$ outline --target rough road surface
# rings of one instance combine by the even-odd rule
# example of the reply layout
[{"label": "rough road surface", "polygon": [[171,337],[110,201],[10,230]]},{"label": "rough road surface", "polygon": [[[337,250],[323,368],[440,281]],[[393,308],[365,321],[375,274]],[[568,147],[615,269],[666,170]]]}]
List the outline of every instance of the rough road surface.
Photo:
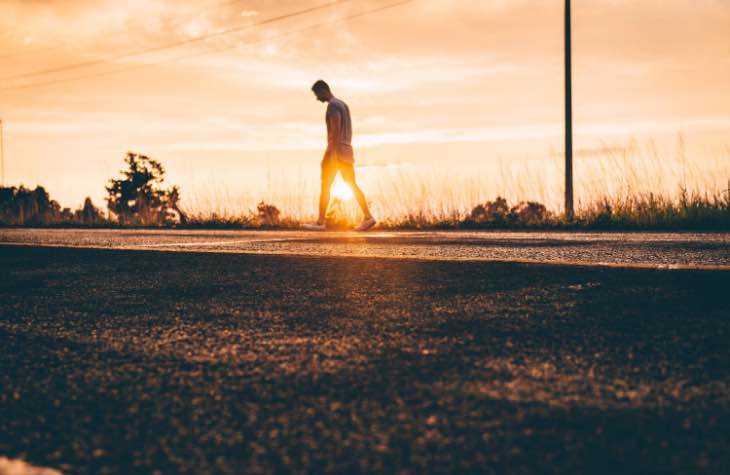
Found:
[{"label": "rough road surface", "polygon": [[[360,257],[292,256],[0,245],[0,455],[72,474],[129,473],[557,473],[730,473],[730,319],[727,294],[730,272],[721,270],[680,270]],[[704,263],[721,263],[726,257],[713,243],[714,257]],[[158,245],[161,238],[141,238]]]},{"label": "rough road surface", "polygon": [[0,229],[0,243],[128,249],[141,249],[325,256],[362,256],[366,257],[468,260],[609,265],[680,268],[685,267],[730,268],[730,233],[583,233],[561,232],[538,233],[514,232],[375,232],[361,233],[349,232],[245,231],[151,230]]}]

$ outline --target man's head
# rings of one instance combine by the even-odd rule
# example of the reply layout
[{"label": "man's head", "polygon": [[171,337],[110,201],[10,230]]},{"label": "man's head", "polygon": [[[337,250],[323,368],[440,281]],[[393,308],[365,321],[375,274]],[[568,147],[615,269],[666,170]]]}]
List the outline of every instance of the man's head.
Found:
[{"label": "man's head", "polygon": [[314,93],[317,99],[321,102],[326,102],[330,100],[333,96],[330,90],[329,86],[325,81],[321,80],[317,80],[313,85],[311,89]]}]

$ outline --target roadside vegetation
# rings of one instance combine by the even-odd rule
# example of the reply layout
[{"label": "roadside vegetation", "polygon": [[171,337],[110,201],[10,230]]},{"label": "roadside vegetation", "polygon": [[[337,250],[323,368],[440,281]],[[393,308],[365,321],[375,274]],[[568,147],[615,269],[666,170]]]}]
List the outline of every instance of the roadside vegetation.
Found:
[{"label": "roadside vegetation", "polygon": [[67,207],[63,207],[55,200],[50,199],[48,192],[41,186],[31,189],[22,186],[16,187],[0,187],[0,225],[9,226],[26,226],[79,225],[91,226],[111,224],[103,212],[93,204],[90,198],[86,198],[83,206],[75,211]]},{"label": "roadside vegetation", "polygon": [[[544,204],[533,201],[510,202],[502,197],[475,204],[467,211],[452,209],[411,211],[381,215],[378,227],[385,230],[473,230],[482,229],[505,230],[538,230],[561,229],[590,230],[730,230],[730,181],[727,190],[702,194],[681,189],[676,198],[652,193],[627,193],[618,196],[595,199],[587,204],[578,204],[573,221],[561,214],[551,211]],[[60,206],[41,185],[32,190],[22,186],[0,188],[0,226],[166,227],[212,229],[297,229],[300,223],[312,218],[285,215],[275,204],[259,201],[254,209],[236,213],[196,212],[187,211],[180,205],[181,191],[179,187],[165,183],[165,171],[161,163],[146,156],[129,152],[124,159],[125,165],[119,177],[110,179],[107,185],[106,210],[99,208],[88,197],[81,208],[75,210]],[[334,197],[327,216],[327,228],[335,230],[351,229],[359,219],[352,204]]]}]

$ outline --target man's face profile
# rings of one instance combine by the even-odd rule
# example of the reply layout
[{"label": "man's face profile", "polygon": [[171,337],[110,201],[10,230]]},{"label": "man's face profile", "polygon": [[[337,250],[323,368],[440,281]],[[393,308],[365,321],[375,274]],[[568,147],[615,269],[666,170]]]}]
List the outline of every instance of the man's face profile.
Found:
[{"label": "man's face profile", "polygon": [[318,89],[313,91],[318,101],[322,102],[326,102],[327,100],[327,95],[325,90],[321,89]]}]

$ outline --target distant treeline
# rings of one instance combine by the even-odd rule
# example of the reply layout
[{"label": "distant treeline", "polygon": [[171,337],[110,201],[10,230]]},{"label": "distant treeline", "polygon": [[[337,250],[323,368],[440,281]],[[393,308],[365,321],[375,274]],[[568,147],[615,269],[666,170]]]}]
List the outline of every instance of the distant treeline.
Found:
[{"label": "distant treeline", "polygon": [[0,188],[0,225],[29,225],[36,226],[59,225],[130,225],[155,226],[185,223],[186,215],[179,209],[180,189],[175,186],[168,188],[164,187],[164,169],[160,163],[146,156],[129,152],[124,159],[128,167],[121,171],[123,177],[110,179],[106,187],[107,195],[107,213],[96,207],[90,198],[86,198],[82,207],[76,210],[62,207],[57,201],[51,199],[48,192],[41,186],[31,189],[22,186]]},{"label": "distant treeline", "polygon": [[32,190],[21,185],[20,187],[0,187],[0,224],[9,225],[32,225],[43,226],[67,223],[71,224],[94,225],[105,224],[107,220],[102,211],[93,204],[91,199],[87,197],[82,207],[76,210],[64,208],[56,201],[51,199],[48,193],[41,185]]}]

